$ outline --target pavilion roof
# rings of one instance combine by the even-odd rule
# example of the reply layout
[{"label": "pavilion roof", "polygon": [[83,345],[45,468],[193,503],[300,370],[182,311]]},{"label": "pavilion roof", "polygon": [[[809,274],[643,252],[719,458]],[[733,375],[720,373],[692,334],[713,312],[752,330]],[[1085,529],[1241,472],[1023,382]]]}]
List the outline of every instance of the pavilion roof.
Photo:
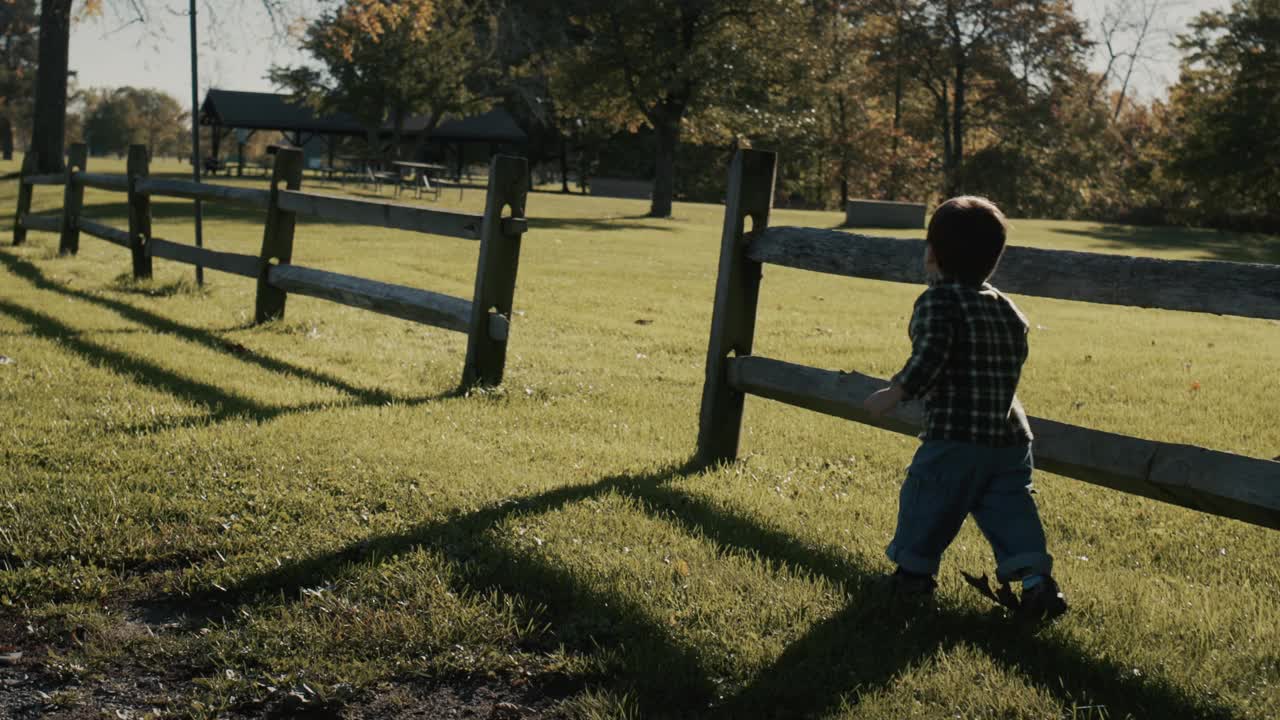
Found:
[{"label": "pavilion roof", "polygon": [[[332,135],[365,135],[365,129],[355,118],[345,113],[319,115],[307,105],[295,102],[286,94],[209,89],[201,108],[201,124],[235,128],[292,131]],[[519,143],[527,140],[527,136],[507,110],[497,108],[481,114],[463,118],[447,118],[436,127],[428,139],[447,142],[482,142]],[[426,117],[414,116],[406,121],[403,131],[405,137],[414,137],[426,126]],[[388,134],[391,129],[389,122],[381,128],[381,134]]]}]

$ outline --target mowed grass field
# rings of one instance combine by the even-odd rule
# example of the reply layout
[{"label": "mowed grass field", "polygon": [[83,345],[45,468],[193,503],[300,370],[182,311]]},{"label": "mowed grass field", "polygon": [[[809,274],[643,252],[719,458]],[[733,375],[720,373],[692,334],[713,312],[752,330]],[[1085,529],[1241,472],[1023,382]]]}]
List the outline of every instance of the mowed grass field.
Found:
[{"label": "mowed grass field", "polygon": [[[58,257],[56,236],[34,231],[22,248],[0,242],[0,567],[0,642],[24,652],[17,666],[0,666],[0,716],[25,717],[265,716],[366,717],[1277,718],[1280,707],[1280,534],[1040,473],[1038,500],[1071,614],[1034,634],[1012,626],[961,581],[960,571],[992,571],[991,551],[970,523],[945,558],[936,613],[887,615],[873,581],[892,568],[883,555],[915,439],[748,398],[740,462],[703,471],[692,466],[723,208],[678,203],[674,220],[645,219],[646,202],[531,193],[505,383],[500,390],[457,395],[466,337],[303,297],[290,298],[284,321],[253,327],[254,282],[211,272],[200,290],[189,267],[157,259],[153,282],[131,282],[127,251],[85,236],[78,257]],[[1063,421],[1267,458],[1280,454],[1280,323],[1018,297],[1034,328],[1021,394],[1030,413]],[[755,349],[760,355],[888,377],[907,357],[906,321],[919,288],[765,268]],[[464,241],[299,220],[294,263],[470,297],[477,245]],[[1280,262],[1280,238],[1014,219],[1014,244],[1168,257]],[[205,205],[208,248],[257,254],[262,215]],[[190,241],[190,202],[155,201],[155,236]],[[85,216],[125,227],[124,196],[89,190]],[[833,227],[839,214],[776,210],[771,223]],[[477,211],[484,192],[470,189],[435,204]],[[37,212],[61,206],[60,189],[36,188]],[[0,184],[0,209],[13,211],[17,183]],[[120,171],[121,162],[92,160],[92,171]]]}]

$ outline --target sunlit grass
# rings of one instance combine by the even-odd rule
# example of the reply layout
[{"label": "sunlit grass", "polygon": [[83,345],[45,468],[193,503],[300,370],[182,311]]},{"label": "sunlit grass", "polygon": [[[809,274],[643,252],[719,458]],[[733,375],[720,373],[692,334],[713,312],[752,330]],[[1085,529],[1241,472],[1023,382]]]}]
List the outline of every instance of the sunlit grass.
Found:
[{"label": "sunlit grass", "polygon": [[[0,405],[0,616],[16,629],[0,638],[39,652],[58,683],[59,703],[95,707],[113,677],[146,674],[165,681],[135,704],[195,716],[367,703],[394,684],[425,696],[438,686],[499,689],[516,703],[543,703],[573,717],[674,716],[1268,718],[1280,703],[1280,534],[1045,475],[1038,496],[1072,614],[1035,636],[1013,630],[962,584],[958,571],[990,569],[989,549],[969,526],[944,561],[939,612],[922,618],[888,616],[874,588],[914,440],[756,399],[748,400],[741,461],[709,471],[691,470],[722,207],[677,204],[675,220],[644,219],[647,202],[531,194],[505,385],[499,390],[459,397],[465,337],[307,298],[291,297],[284,321],[252,327],[254,282],[210,272],[199,289],[189,267],[156,259],[156,279],[134,283],[125,251],[86,237],[76,258],[57,257],[55,236],[33,231],[25,247],[0,247]],[[1280,323],[1019,297],[1034,326],[1022,394],[1032,414],[1124,433],[1270,458],[1280,453]],[[766,268],[755,351],[770,357],[889,376],[906,357],[905,323],[918,288]],[[294,262],[467,297],[473,284],[476,244],[377,229],[300,221]],[[1014,243],[1168,257],[1280,261],[1277,239],[1195,231],[1114,229],[1090,223],[1015,220]],[[206,246],[255,255],[262,240],[260,214],[207,207]],[[190,202],[156,201],[156,236],[191,242]],[[122,196],[89,191],[86,216],[123,227]],[[839,214],[777,210],[772,223],[833,227]],[[484,192],[468,189],[431,204],[478,211]],[[35,212],[55,212],[58,190],[37,187]],[[0,207],[14,208],[15,184],[0,185]],[[96,171],[122,165],[94,159]]]}]

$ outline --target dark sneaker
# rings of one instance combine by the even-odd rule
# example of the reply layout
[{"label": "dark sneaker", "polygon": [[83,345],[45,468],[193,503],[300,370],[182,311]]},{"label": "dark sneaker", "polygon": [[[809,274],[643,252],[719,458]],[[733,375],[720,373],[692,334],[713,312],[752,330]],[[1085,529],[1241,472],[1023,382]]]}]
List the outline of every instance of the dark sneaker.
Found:
[{"label": "dark sneaker", "polygon": [[1064,614],[1068,609],[1067,603],[1057,584],[1052,577],[1046,577],[1043,581],[1022,593],[1015,615],[1018,619],[1033,622],[1048,622]]},{"label": "dark sneaker", "polygon": [[900,568],[887,578],[888,592],[892,599],[896,603],[919,605],[932,600],[937,584],[932,576],[910,573]]}]

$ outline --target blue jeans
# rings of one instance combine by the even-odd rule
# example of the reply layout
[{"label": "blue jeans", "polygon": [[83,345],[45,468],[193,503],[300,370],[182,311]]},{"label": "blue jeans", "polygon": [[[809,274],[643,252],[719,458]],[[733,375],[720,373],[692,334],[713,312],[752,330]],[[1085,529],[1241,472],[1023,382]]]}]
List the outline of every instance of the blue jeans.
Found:
[{"label": "blue jeans", "polygon": [[994,550],[999,582],[1007,582],[1035,574],[1051,574],[1052,558],[1046,551],[1045,536],[1031,492],[1033,461],[1030,445],[994,448],[956,441],[925,440],[915,455],[901,490],[897,527],[894,538],[886,550],[888,557],[909,573],[936,575],[943,554],[960,530],[967,515],[971,514]]}]

